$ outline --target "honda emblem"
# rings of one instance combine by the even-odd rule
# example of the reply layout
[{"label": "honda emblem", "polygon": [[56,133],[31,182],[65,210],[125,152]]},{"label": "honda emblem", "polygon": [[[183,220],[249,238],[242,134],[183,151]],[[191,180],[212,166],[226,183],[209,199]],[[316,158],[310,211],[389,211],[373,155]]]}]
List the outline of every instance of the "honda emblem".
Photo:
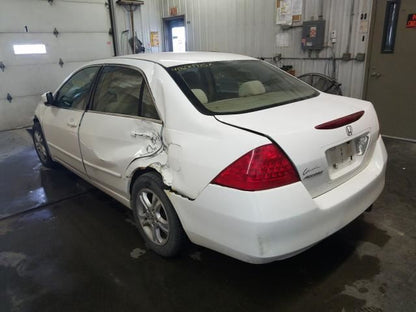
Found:
[{"label": "honda emblem", "polygon": [[348,136],[352,136],[353,132],[352,126],[351,125],[347,125],[349,126],[346,126],[346,132]]}]

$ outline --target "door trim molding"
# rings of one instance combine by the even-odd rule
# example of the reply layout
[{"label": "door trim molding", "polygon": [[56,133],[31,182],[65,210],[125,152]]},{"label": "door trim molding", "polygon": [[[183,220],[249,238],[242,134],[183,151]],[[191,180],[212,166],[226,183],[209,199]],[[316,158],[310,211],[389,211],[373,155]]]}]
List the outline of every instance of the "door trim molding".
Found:
[{"label": "door trim molding", "polygon": [[100,171],[118,178],[121,178],[122,176],[121,174],[111,170],[105,168],[100,166],[95,165],[87,161],[83,160],[83,163],[87,166]]},{"label": "door trim molding", "polygon": [[[82,163],[82,159],[68,152],[63,149],[52,143],[47,141],[48,146],[49,146],[67,156],[81,163]],[[60,158],[56,156],[56,152],[54,156],[57,158]]]}]

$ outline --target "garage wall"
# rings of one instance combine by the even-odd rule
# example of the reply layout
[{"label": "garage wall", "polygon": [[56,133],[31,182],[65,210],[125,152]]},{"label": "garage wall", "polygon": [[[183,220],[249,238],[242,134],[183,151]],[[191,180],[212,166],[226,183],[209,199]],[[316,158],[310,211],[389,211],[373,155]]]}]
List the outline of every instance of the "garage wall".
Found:
[{"label": "garage wall", "polygon": [[[33,113],[42,93],[55,90],[65,77],[76,68],[88,61],[99,58],[109,57],[113,55],[112,39],[108,32],[110,28],[110,20],[105,0],[54,0],[51,5],[45,0],[2,0],[0,14],[0,62],[4,63],[5,67],[4,71],[0,71],[0,131],[32,125]],[[14,55],[13,44],[26,44],[28,43],[42,43],[46,45],[47,54],[39,55]],[[10,103],[7,99],[7,94],[11,94],[12,99]],[[56,37],[53,33],[55,27],[59,33]],[[64,65],[58,65],[61,58]]]},{"label": "garage wall", "polygon": [[[325,46],[327,47],[318,53],[312,53],[312,57],[327,58],[332,56],[332,46],[330,39],[330,31],[336,31],[336,43],[333,48],[336,57],[341,58],[343,54],[347,51],[349,31],[351,25],[351,35],[349,52],[353,58],[359,53],[367,53],[370,20],[371,18],[372,0],[348,0],[344,1],[334,0],[323,0],[323,19],[326,20],[326,35]],[[276,47],[276,52],[281,53],[283,57],[294,58],[299,59],[283,59],[282,64],[294,66],[297,75],[313,72],[317,72],[326,74],[330,76],[332,72],[332,66],[331,61],[307,59],[307,60],[299,58],[308,58],[308,53],[302,51],[300,41],[302,28],[293,28],[286,31],[289,33],[289,47]],[[341,87],[344,95],[358,98],[362,98],[365,72],[365,62],[353,61],[346,62],[339,59],[336,63],[336,79],[343,84]],[[304,2],[304,20],[318,19],[321,11],[320,0],[308,0]],[[366,20],[361,20],[361,18],[366,16]]]},{"label": "garage wall", "polygon": [[168,17],[170,7],[177,7],[179,14],[184,14],[187,22],[186,26],[187,38],[187,49],[191,51],[215,51],[239,53],[254,56],[265,56],[274,54],[275,46],[275,42],[274,38],[280,27],[275,24],[275,0],[269,0],[256,1],[250,0],[175,0],[160,0],[162,4],[162,17]]},{"label": "garage wall", "polygon": [[[45,0],[2,0],[2,8],[0,12],[0,61],[6,66],[3,73],[0,69],[0,131],[30,125],[40,94],[53,89],[73,70],[89,60],[113,56],[112,38],[108,33],[110,22],[107,0],[54,0],[51,5]],[[309,72],[330,73],[330,62],[312,58],[316,57],[330,57],[332,52],[330,48],[326,48],[318,54],[313,53],[311,58],[300,47],[301,28],[297,27],[286,30],[275,24],[276,0],[254,1],[250,0],[150,0],[135,11],[135,28],[139,39],[143,41],[147,53],[163,51],[162,17],[168,17],[170,7],[178,7],[178,14],[184,14],[186,19],[187,49],[191,51],[198,50],[232,52],[245,54],[257,57],[272,57],[278,54],[284,56],[280,64],[293,65],[297,75]],[[369,26],[372,0],[304,0],[303,11],[304,20],[317,19],[319,15],[322,1],[323,17],[327,22],[326,39],[328,45],[330,29],[337,31],[337,43],[334,50],[337,57],[341,57],[346,50],[347,36],[351,18],[351,5],[354,4],[352,19],[352,31],[350,51],[353,57],[359,52],[366,53],[368,33],[364,33],[360,29],[360,15],[367,12]],[[342,84],[344,94],[358,98],[362,96],[365,63],[354,61],[347,62],[337,61],[337,78]],[[118,43],[117,48],[120,55],[132,53],[126,40],[130,35],[121,32],[129,29],[129,15],[125,9],[116,4],[116,0],[112,0],[116,20],[115,34]],[[13,55],[13,43],[45,43],[48,53],[44,55]],[[278,47],[276,43],[276,34],[286,31],[289,35],[289,47]],[[150,31],[159,32],[160,47],[150,47]],[[54,27],[60,32],[56,37],[53,33]],[[7,93],[12,96],[11,103],[7,99]],[[61,58],[64,62],[63,66],[58,65]]]},{"label": "garage wall", "polygon": [[[150,0],[148,1],[144,1],[144,4],[136,8],[134,12],[134,27],[138,38],[142,41],[147,53],[157,52],[162,51],[161,46],[151,47],[150,40],[150,32],[158,32],[161,43],[161,30],[162,26],[161,11],[161,5],[164,0]],[[115,0],[111,0],[113,3],[115,19],[115,36],[117,36],[118,55],[132,54],[131,48],[128,44],[128,40],[131,36],[129,31],[130,27],[130,13],[123,7],[117,4]]]},{"label": "garage wall", "polygon": [[[231,52],[246,54],[256,57],[272,57],[280,53],[283,57],[296,59],[283,59],[280,64],[293,65],[297,75],[310,72],[330,73],[330,62],[311,59],[318,57],[324,58],[332,55],[331,48],[326,48],[318,54],[312,53],[310,60],[308,54],[301,49],[301,27],[295,27],[284,31],[276,22],[276,0],[255,1],[251,0],[161,0],[162,16],[168,17],[170,7],[177,7],[179,14],[184,14],[187,21],[187,49]],[[367,34],[360,33],[360,13],[367,13],[369,26],[372,0],[304,0],[303,5],[303,20],[318,19],[322,1],[323,17],[326,21],[326,45],[329,45],[329,32],[335,30],[337,34],[337,43],[334,48],[336,57],[341,57],[346,48],[349,24],[352,19],[352,31],[350,51],[353,57],[358,53],[365,53],[368,45]],[[362,94],[365,66],[364,62],[351,61],[347,62],[337,61],[337,79],[341,82],[344,95],[361,98]],[[289,47],[277,47],[275,35],[281,32],[289,32]],[[351,18],[351,6],[354,2],[354,13]],[[366,38],[362,42],[362,34]]]}]

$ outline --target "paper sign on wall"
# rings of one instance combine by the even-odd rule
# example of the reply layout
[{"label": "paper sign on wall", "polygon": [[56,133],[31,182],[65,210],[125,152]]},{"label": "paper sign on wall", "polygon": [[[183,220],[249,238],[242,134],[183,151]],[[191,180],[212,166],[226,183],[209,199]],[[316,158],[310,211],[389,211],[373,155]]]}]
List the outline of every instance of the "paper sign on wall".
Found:
[{"label": "paper sign on wall", "polygon": [[276,35],[276,46],[279,47],[289,47],[289,33],[287,32],[281,32]]},{"label": "paper sign on wall", "polygon": [[276,19],[276,24],[283,25],[288,25],[290,26],[294,24],[300,24],[302,20],[302,14],[303,0],[276,0],[276,6],[277,10]]},{"label": "paper sign on wall", "polygon": [[150,32],[150,35],[151,47],[158,47],[159,45],[159,33],[157,31],[154,31]]}]

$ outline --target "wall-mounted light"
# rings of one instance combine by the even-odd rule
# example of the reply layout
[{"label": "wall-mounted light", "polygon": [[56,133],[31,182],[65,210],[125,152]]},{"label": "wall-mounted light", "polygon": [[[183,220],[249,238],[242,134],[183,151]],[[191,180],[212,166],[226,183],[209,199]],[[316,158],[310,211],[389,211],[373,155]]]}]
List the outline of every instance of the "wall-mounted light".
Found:
[{"label": "wall-mounted light", "polygon": [[46,46],[43,44],[17,44],[13,45],[14,54],[16,55],[33,54],[46,54]]}]

